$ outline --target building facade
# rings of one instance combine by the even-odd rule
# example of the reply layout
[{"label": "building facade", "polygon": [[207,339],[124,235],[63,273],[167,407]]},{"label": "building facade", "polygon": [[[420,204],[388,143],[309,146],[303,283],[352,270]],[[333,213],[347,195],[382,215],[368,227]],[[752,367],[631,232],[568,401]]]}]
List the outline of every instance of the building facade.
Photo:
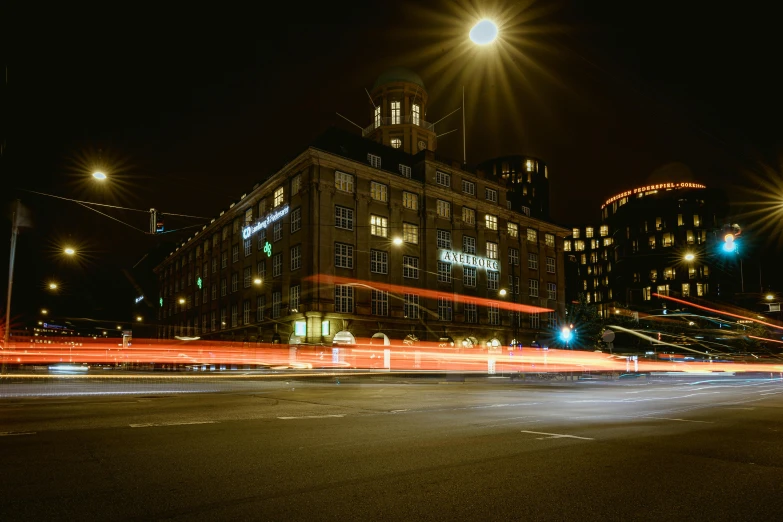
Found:
[{"label": "building facade", "polygon": [[360,339],[439,342],[448,346],[477,347],[528,344],[546,337],[564,312],[565,294],[562,238],[570,231],[531,216],[515,203],[514,188],[507,178],[436,158],[434,126],[425,121],[427,94],[419,77],[404,69],[382,75],[371,93],[374,104],[370,125],[361,136],[337,129],[328,130],[296,158],[232,204],[200,232],[184,242],[156,268],[160,286],[159,337],[191,336],[242,341],[320,344],[351,344]]},{"label": "building facade", "polygon": [[655,295],[679,297],[718,297],[732,277],[726,270],[732,263],[732,257],[721,251],[723,222],[727,208],[723,195],[696,182],[666,182],[635,188],[609,198],[601,208],[601,222],[597,226],[574,227],[564,244],[567,263],[567,282],[570,301],[582,292],[587,301],[597,305],[602,315],[624,313],[627,309],[666,308],[665,302],[658,299]]}]

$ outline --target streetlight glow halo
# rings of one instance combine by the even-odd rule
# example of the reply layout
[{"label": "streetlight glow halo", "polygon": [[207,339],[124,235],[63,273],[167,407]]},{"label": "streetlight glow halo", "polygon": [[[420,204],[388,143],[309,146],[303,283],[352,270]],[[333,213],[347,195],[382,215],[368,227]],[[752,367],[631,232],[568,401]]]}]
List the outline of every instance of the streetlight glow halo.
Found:
[{"label": "streetlight glow halo", "polygon": [[498,27],[492,20],[486,19],[482,19],[476,23],[470,31],[469,36],[472,42],[478,45],[486,45],[491,43],[498,37]]},{"label": "streetlight glow halo", "polygon": [[96,179],[102,181],[106,179],[108,179],[107,178],[106,174],[101,171],[96,171],[91,175]]}]

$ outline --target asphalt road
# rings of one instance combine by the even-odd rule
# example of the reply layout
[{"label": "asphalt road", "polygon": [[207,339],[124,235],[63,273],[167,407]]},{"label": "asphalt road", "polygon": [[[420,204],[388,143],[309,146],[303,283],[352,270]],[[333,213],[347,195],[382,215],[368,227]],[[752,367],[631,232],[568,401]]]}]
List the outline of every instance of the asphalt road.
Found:
[{"label": "asphalt road", "polygon": [[0,520],[711,520],[780,520],[783,516],[783,381],[741,379],[602,382],[519,383],[503,379],[469,379],[463,383],[432,377],[420,380],[389,378],[355,378],[347,381],[298,379],[243,382],[217,393],[175,393],[135,388],[126,393],[0,398]]}]

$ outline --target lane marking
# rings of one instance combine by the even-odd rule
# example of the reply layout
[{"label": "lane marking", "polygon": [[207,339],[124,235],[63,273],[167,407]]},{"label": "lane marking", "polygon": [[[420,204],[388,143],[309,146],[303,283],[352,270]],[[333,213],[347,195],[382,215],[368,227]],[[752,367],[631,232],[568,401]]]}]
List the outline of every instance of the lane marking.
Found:
[{"label": "lane marking", "polygon": [[563,434],[558,434],[542,432],[531,431],[525,430],[521,430],[522,433],[527,433],[541,435],[548,435],[548,437],[538,438],[537,440],[551,439],[564,438],[569,438],[585,440],[596,440],[593,438],[583,437],[571,435]]},{"label": "lane marking", "polygon": [[690,420],[688,419],[666,418],[646,416],[643,416],[639,418],[648,419],[664,420],[675,421],[685,422],[702,423],[715,423],[712,421]]},{"label": "lane marking", "polygon": [[38,432],[0,432],[0,436],[14,436],[29,435],[33,435],[37,433]]},{"label": "lane marking", "polygon": [[160,427],[171,426],[191,425],[208,424],[212,424],[219,423],[219,421],[185,421],[181,422],[172,422],[154,423],[150,423],[130,424],[129,426],[133,428]]},{"label": "lane marking", "polygon": [[344,414],[333,414],[329,415],[321,415],[303,416],[295,417],[291,416],[287,417],[277,417],[278,419],[283,420],[309,419],[333,418],[341,418],[345,416]]}]

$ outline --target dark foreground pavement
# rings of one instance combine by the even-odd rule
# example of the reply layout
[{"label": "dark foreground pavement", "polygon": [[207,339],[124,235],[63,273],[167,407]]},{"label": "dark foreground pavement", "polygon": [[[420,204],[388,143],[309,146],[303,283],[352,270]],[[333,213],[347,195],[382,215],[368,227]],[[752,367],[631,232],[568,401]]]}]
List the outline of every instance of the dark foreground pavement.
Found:
[{"label": "dark foreground pavement", "polygon": [[389,378],[342,381],[281,380],[243,383],[220,393],[150,393],[137,390],[125,395],[0,398],[0,520],[744,520],[779,520],[783,515],[783,382],[767,380],[724,379],[715,381],[515,383],[497,378],[458,383],[435,379],[419,381]]}]

